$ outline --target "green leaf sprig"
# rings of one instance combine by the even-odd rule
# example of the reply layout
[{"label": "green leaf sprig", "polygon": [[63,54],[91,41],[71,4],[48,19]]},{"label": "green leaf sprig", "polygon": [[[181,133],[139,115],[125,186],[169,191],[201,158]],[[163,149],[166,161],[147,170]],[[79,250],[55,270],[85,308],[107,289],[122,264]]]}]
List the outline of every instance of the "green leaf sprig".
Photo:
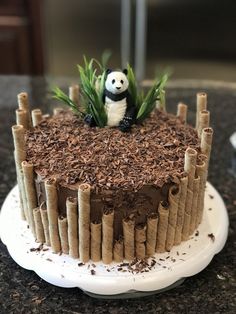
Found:
[{"label": "green leaf sprig", "polygon": [[163,97],[165,96],[164,88],[166,83],[168,79],[168,74],[165,74],[161,76],[161,78],[156,80],[153,85],[144,98],[142,103],[138,111],[137,116],[136,118],[138,123],[140,123],[147,118],[154,109],[156,106],[156,101],[160,101],[162,110],[165,110],[165,102]]},{"label": "green leaf sprig", "polygon": [[107,121],[107,117],[104,104],[103,103],[103,92],[105,84],[105,79],[106,73],[104,70],[100,77],[96,89],[96,84],[98,77],[96,74],[97,70],[94,66],[94,59],[92,59],[88,62],[85,56],[84,58],[84,67],[79,65],[78,64],[78,68],[80,76],[81,84],[81,90],[86,113],[88,113],[92,115],[96,123],[100,127],[106,126]]},{"label": "green leaf sprig", "polygon": [[63,92],[59,87],[55,87],[53,90],[54,96],[53,94],[53,98],[58,100],[64,102],[64,104],[71,108],[74,113],[82,117],[84,117],[85,113],[79,110],[78,105],[70,99],[68,95]]}]

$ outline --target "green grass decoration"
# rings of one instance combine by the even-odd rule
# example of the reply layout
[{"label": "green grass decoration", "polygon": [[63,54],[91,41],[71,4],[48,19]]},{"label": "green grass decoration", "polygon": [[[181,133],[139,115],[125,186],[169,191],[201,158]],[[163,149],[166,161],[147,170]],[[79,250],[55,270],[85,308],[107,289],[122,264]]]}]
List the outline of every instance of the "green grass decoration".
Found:
[{"label": "green grass decoration", "polygon": [[[107,63],[111,55],[109,51],[105,51],[102,57],[101,63],[95,59],[88,60],[84,55],[84,66],[78,65],[78,69],[80,77],[80,97],[81,111],[79,108],[61,89],[57,87],[53,89],[53,98],[61,101],[73,110],[73,112],[82,118],[84,118],[86,114],[91,114],[99,127],[105,127],[107,123],[107,116],[103,100],[103,95],[105,86],[106,74],[106,69]],[[127,66],[128,74],[127,74],[129,82],[129,91],[137,109],[136,123],[142,123],[150,114],[156,106],[156,101],[160,101],[160,109],[165,110],[165,93],[164,89],[169,76],[168,73],[163,74],[160,78],[155,81],[153,86],[149,90],[145,96],[144,91],[139,88],[132,68],[129,64]]]},{"label": "green grass decoration", "polygon": [[84,67],[78,65],[78,68],[80,76],[81,84],[81,90],[86,113],[88,113],[92,115],[96,123],[100,127],[106,126],[107,121],[107,117],[104,104],[103,103],[103,92],[105,84],[105,79],[106,73],[104,70],[99,80],[98,87],[96,89],[96,83],[98,78],[96,74],[97,70],[94,66],[94,59],[92,59],[88,62],[84,56]]},{"label": "green grass decoration", "polygon": [[141,107],[140,106],[139,95],[138,90],[137,83],[134,72],[133,71],[132,67],[128,64],[127,65],[127,69],[128,73],[127,75],[129,83],[129,87],[128,89],[132,99],[137,108]]},{"label": "green grass decoration", "polygon": [[53,90],[54,96],[53,94],[53,98],[58,100],[64,102],[64,104],[71,108],[74,113],[79,116],[84,117],[85,113],[81,111],[80,111],[76,103],[75,103],[70,99],[68,95],[63,92],[59,87],[55,87]]},{"label": "green grass decoration", "polygon": [[154,109],[155,109],[156,105],[156,101],[160,101],[162,110],[166,110],[165,106],[165,102],[163,98],[165,94],[164,92],[164,88],[166,83],[168,79],[168,75],[166,72],[160,79],[155,81],[154,84],[149,90],[146,96],[145,96],[139,109],[136,118],[138,123],[140,123],[147,118]]}]

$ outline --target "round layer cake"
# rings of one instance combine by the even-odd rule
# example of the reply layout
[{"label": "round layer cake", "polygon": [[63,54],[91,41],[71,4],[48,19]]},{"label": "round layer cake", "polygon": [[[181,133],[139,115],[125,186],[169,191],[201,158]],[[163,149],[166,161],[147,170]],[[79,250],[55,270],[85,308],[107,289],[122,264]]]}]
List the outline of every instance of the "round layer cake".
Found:
[{"label": "round layer cake", "polygon": [[188,238],[194,232],[201,221],[204,204],[204,192],[213,131],[209,126],[209,112],[205,110],[197,112],[197,125],[196,129],[186,123],[186,105],[179,104],[178,117],[162,111],[155,110],[145,122],[133,126],[130,132],[124,133],[117,128],[102,128],[86,126],[81,118],[68,111],[59,111],[51,117],[43,117],[39,110],[34,110],[32,114],[34,127],[30,127],[29,115],[24,114],[25,120],[13,127],[16,166],[23,214],[29,225],[37,241],[50,245],[54,252],[62,252],[87,263],[89,259],[96,261],[102,259],[104,263],[110,263],[113,259],[117,262],[152,256],[156,253],[168,251]]}]

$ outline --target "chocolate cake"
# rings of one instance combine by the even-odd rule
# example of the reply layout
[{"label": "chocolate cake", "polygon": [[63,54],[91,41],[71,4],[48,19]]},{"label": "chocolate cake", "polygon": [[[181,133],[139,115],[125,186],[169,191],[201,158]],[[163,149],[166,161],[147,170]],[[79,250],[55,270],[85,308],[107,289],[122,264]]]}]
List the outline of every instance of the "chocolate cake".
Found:
[{"label": "chocolate cake", "polygon": [[206,94],[200,92],[197,96],[197,110],[196,129],[186,123],[187,105],[179,104],[176,116],[157,109],[142,123],[133,125],[130,132],[123,133],[117,128],[109,128],[89,127],[70,110],[58,110],[51,116],[44,117],[39,109],[32,111],[33,127],[29,113],[27,93],[20,93],[19,98],[19,108],[17,112],[17,125],[12,127],[15,147],[15,157],[22,211],[22,218],[26,220],[37,241],[49,245],[54,252],[63,252],[86,263],[90,258],[95,262],[101,260],[106,264],[113,261],[131,260],[135,258],[143,258],[159,253],[171,250],[173,246],[187,240],[196,229],[201,222],[204,205],[204,192],[213,131],[209,126],[209,113],[206,109]]}]

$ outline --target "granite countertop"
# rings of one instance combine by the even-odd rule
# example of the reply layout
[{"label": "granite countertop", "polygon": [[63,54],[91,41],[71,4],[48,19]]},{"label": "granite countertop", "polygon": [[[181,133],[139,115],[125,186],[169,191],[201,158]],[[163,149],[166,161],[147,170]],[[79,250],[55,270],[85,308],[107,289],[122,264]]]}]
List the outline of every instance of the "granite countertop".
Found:
[{"label": "granite countertop", "polygon": [[[209,174],[209,180],[218,190],[226,203],[230,220],[229,237],[224,249],[213,259],[209,266],[200,273],[190,278],[186,279],[184,283],[172,290],[159,294],[142,298],[134,299],[112,300],[94,299],[88,296],[78,289],[65,289],[53,286],[40,279],[34,272],[26,270],[17,265],[9,255],[5,246],[0,241],[0,313],[105,313],[186,313],[236,313],[236,186],[236,180],[229,172],[231,165],[232,151],[229,141],[229,137],[236,129],[236,84],[229,84],[199,81],[178,81],[170,83],[167,89],[167,110],[174,112],[178,101],[182,101],[189,105],[189,111],[188,120],[194,124],[195,96],[197,91],[204,91],[208,92],[209,108],[211,115],[211,124],[215,130],[213,150]],[[48,80],[40,78],[9,76],[0,76],[0,90],[1,94],[0,105],[0,172],[1,176],[0,185],[0,207],[8,192],[16,184],[14,162],[12,152],[13,148],[10,128],[15,122],[16,94],[24,90],[29,93],[33,109],[39,107],[48,112],[53,105],[48,92],[49,88]],[[65,79],[60,80],[60,86],[65,86]]]}]

